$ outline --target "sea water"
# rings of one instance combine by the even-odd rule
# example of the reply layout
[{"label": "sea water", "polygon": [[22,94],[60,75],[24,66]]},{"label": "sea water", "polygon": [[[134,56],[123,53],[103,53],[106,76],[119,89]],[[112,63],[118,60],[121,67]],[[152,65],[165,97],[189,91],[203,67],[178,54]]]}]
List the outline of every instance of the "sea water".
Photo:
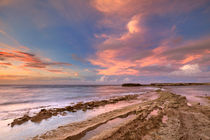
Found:
[{"label": "sea water", "polygon": [[146,87],[124,87],[118,86],[80,85],[74,86],[76,85],[1,85],[0,88],[0,140],[21,140],[29,138],[53,129],[55,129],[59,126],[78,121],[81,121],[86,119],[100,114],[106,112],[125,106],[133,103],[125,102],[121,102],[116,104],[112,104],[97,108],[93,110],[88,110],[85,112],[81,111],[81,110],[73,113],[69,113],[65,116],[57,115],[59,116],[54,116],[46,120],[44,120],[39,123],[33,123],[29,121],[21,125],[17,125],[13,127],[7,125],[12,122],[16,118],[23,116],[24,114],[28,114],[32,116],[44,108],[48,109],[53,108],[63,107],[75,104],[78,102],[84,102],[98,100],[113,98],[113,97],[126,95],[133,94],[140,94],[155,90],[158,88]]}]

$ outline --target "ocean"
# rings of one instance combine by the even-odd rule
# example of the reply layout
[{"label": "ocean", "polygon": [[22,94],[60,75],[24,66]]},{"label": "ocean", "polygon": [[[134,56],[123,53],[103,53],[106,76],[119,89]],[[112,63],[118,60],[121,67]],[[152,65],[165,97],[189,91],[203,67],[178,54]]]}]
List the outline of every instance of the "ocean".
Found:
[{"label": "ocean", "polygon": [[[65,116],[58,115],[42,121],[39,123],[34,123],[30,121],[23,124],[12,127],[11,128],[8,124],[12,122],[16,118],[20,117],[27,113],[32,116],[43,108],[47,109],[52,108],[64,107],[66,106],[75,104],[79,102],[85,102],[89,101],[107,99],[119,96],[133,94],[141,94],[154,91],[160,88],[153,87],[125,87],[109,85],[104,86],[100,85],[35,85],[1,85],[0,88],[0,140],[20,140],[27,139],[50,130],[55,129],[59,126],[74,122],[81,121],[87,119],[105,112],[120,108],[132,103],[126,102],[114,104],[107,105],[104,107],[99,107],[95,109],[91,110],[87,110],[86,112],[81,111],[73,112],[69,113]],[[210,86],[179,86],[175,87],[164,87],[177,94],[185,95],[189,101],[194,101],[201,102],[201,104],[205,104],[198,96],[210,96]]]},{"label": "ocean", "polygon": [[131,87],[133,88],[117,86],[85,85],[1,85],[0,88],[0,140],[4,139],[11,140],[15,139],[16,140],[20,139],[20,140],[28,138],[51,129],[54,129],[59,126],[69,123],[83,120],[94,116],[126,105],[125,103],[123,104],[107,105],[105,108],[103,107],[89,111],[84,112],[82,111],[78,111],[74,113],[70,113],[65,116],[56,116],[49,119],[45,120],[38,124],[37,123],[27,122],[19,126],[14,126],[12,129],[8,124],[10,123],[16,118],[20,117],[27,113],[32,116],[38,112],[42,109],[55,108],[62,107],[74,104],[78,102],[85,102],[89,101],[107,99],[119,96],[133,94],[140,94],[152,91],[158,88],[148,87]]}]

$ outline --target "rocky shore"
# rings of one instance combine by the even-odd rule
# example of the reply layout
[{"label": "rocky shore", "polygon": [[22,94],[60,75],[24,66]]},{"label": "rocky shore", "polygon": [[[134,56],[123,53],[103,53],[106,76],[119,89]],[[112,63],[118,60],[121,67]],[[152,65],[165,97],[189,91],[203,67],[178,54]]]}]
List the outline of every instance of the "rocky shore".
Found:
[{"label": "rocky shore", "polygon": [[75,140],[83,138],[87,133],[108,122],[116,118],[129,116],[131,114],[135,115],[133,118],[122,123],[115,127],[107,129],[100,133],[95,135],[88,139],[97,140],[117,140],[115,139],[124,140],[170,140],[210,140],[210,106],[202,106],[198,104],[194,105],[189,105],[186,97],[179,95],[174,94],[168,91],[157,90],[156,93],[159,97],[153,100],[149,100],[144,102],[132,105],[126,106],[126,107],[102,114],[93,118],[80,122],[73,123],[63,126],[61,126],[54,130],[48,132],[44,134],[33,138],[35,140],[41,139],[56,140]]},{"label": "rocky shore", "polygon": [[135,95],[129,95],[113,98],[105,100],[96,101],[84,102],[86,103],[80,102],[72,106],[67,106],[63,108],[59,108],[45,109],[41,109],[41,111],[34,116],[30,116],[27,114],[19,118],[13,120],[13,122],[9,125],[12,127],[16,125],[20,125],[30,120],[31,121],[37,123],[38,123],[45,119],[51,118],[52,116],[56,116],[60,114],[61,115],[66,115],[66,112],[75,112],[79,110],[81,110],[85,111],[89,109],[92,109],[97,107],[102,106],[109,104],[114,104],[120,101],[127,101],[137,99],[138,95],[137,94]]}]

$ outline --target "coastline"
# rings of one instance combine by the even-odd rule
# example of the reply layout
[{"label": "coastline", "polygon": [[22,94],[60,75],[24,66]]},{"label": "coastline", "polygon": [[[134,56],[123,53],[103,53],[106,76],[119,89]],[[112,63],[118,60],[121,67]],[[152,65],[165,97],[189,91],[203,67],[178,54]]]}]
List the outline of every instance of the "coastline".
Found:
[{"label": "coastline", "polygon": [[155,87],[155,86],[159,87],[166,86],[193,86],[206,85],[210,85],[210,83],[155,83],[147,84],[133,83],[125,83],[120,86],[125,87],[129,87],[144,86],[150,86]]},{"label": "coastline", "polygon": [[110,104],[114,104],[121,101],[125,101],[136,100],[138,96],[139,95],[135,94],[133,95],[129,95],[113,98],[107,100],[93,101],[82,103],[84,102],[79,102],[76,104],[71,106],[67,106],[62,108],[42,109],[37,114],[33,116],[28,116],[30,115],[26,114],[23,116],[19,118],[12,120],[14,121],[10,124],[8,124],[12,126],[10,127],[14,127],[16,125],[20,125],[28,121],[33,121],[31,122],[37,123],[42,122],[40,121],[48,119],[54,116],[60,115],[64,115],[63,116],[67,114],[67,112],[75,112],[79,110],[85,111],[93,109],[100,106],[104,106]]},{"label": "coastline", "polygon": [[[60,126],[75,122],[83,121],[90,118],[94,117],[100,114],[124,107],[128,105],[133,104],[141,100],[134,100],[114,102],[117,100],[110,101],[115,103],[100,105],[105,103],[100,103],[100,101],[112,99],[119,99],[127,95],[138,95],[143,100],[147,100],[140,95],[155,90],[159,88],[146,87],[140,88],[125,88],[120,86],[116,86],[84,87],[67,87],[63,88],[63,86],[54,88],[55,87],[36,87],[26,86],[24,87],[20,86],[16,86],[11,88],[5,87],[0,92],[3,98],[1,100],[3,104],[0,107],[1,108],[0,115],[0,139],[4,139],[11,140],[18,139],[22,140],[31,138],[37,135],[42,134],[48,131],[55,129]],[[54,113],[55,110],[60,111],[64,108],[68,106],[74,107],[79,103],[85,104],[94,101],[93,108],[92,110],[90,105],[86,111],[79,110],[79,105],[77,110],[64,111],[68,114],[59,113],[55,116],[47,115],[48,114]],[[28,115],[30,117],[34,117],[32,122],[31,118],[22,124],[11,127],[11,125],[7,125],[12,123],[14,119],[20,118],[24,116],[24,115]],[[44,120],[36,121],[35,116],[41,116],[43,115]],[[9,103],[4,105],[6,100],[3,99],[10,97]],[[25,93],[29,96],[24,97]],[[43,103],[43,99],[48,99],[46,100]],[[26,104],[25,101],[29,101]],[[38,114],[40,113],[42,109],[42,113]]]},{"label": "coastline", "polygon": [[[156,93],[159,97],[152,100],[145,99],[143,102],[131,105],[105,113],[99,115],[84,121],[73,123],[58,127],[58,128],[47,132],[41,135],[33,137],[32,140],[43,139],[53,139],[58,140],[65,139],[70,140],[74,139],[75,140],[83,138],[86,134],[116,118],[125,118],[130,115],[135,115],[130,119],[124,121],[116,126],[91,137],[90,139],[100,140],[108,139],[112,140],[117,139],[143,139],[147,140],[152,139],[190,139],[195,140],[201,138],[205,140],[210,138],[210,136],[208,133],[210,130],[210,109],[209,104],[205,106],[198,104],[189,104],[185,96],[178,95],[170,92],[166,91],[157,90]],[[195,125],[197,127],[192,127]]]}]

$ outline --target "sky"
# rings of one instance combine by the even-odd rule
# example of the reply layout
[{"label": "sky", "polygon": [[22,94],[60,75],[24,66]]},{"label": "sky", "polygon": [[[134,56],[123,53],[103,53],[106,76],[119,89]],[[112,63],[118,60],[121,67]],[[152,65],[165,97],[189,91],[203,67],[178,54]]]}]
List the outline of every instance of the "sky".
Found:
[{"label": "sky", "polygon": [[29,0],[0,0],[0,84],[118,84],[132,82],[146,83],[165,82],[210,82],[210,0]]}]

